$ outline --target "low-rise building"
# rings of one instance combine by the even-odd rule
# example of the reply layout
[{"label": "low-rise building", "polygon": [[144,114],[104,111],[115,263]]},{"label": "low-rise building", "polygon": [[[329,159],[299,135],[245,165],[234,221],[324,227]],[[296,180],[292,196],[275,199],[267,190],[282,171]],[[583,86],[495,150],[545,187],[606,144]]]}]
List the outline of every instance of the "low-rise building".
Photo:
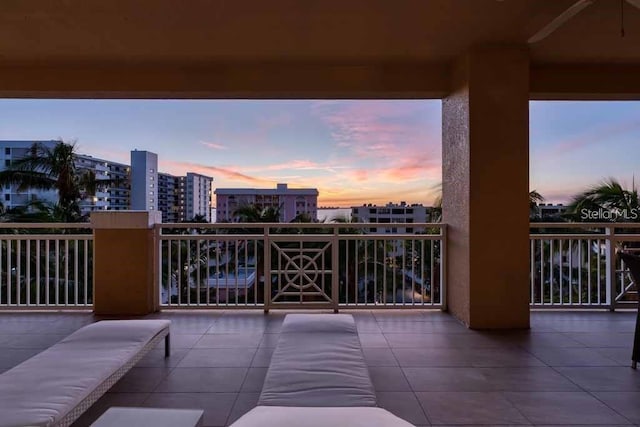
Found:
[{"label": "low-rise building", "polygon": [[313,221],[317,221],[317,200],[319,193],[316,188],[290,188],[286,184],[277,184],[276,189],[236,188],[219,188],[215,190],[217,222],[230,222],[239,221],[236,212],[239,207],[253,205],[262,209],[271,208],[278,209],[280,214],[280,222],[290,222],[302,215],[307,216]]},{"label": "low-rise building", "polygon": [[545,203],[541,203],[536,206],[537,215],[540,220],[556,221],[562,219],[563,215],[567,213],[568,209],[568,206],[561,204],[554,204],[550,203],[546,204]]},{"label": "low-rise building", "polygon": [[431,208],[418,204],[412,204],[410,205],[405,202],[400,202],[399,204],[389,203],[383,206],[368,204],[357,206],[351,208],[351,215],[354,222],[377,224],[384,224],[380,226],[373,226],[364,230],[370,233],[413,233],[420,232],[422,229],[406,226],[398,226],[394,224],[428,223],[431,219]]}]

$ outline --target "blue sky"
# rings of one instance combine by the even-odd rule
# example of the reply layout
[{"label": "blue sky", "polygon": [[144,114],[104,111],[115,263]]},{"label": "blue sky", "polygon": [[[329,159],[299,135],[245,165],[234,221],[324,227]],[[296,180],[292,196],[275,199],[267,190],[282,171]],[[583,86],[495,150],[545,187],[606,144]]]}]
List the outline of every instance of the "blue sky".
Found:
[{"label": "blue sky", "polygon": [[[404,200],[408,202],[431,203],[441,178],[441,101],[321,101],[105,100],[6,100],[0,100],[0,139],[59,139],[78,141],[79,152],[128,163],[131,148],[158,152],[161,170],[178,174],[194,170],[214,177],[214,187],[270,187],[285,181],[292,187],[317,187],[320,191],[320,204],[350,206],[366,202],[381,203]],[[571,195],[612,175],[629,185],[640,164],[640,102],[531,102],[531,189],[536,189],[551,202],[566,202]]]}]

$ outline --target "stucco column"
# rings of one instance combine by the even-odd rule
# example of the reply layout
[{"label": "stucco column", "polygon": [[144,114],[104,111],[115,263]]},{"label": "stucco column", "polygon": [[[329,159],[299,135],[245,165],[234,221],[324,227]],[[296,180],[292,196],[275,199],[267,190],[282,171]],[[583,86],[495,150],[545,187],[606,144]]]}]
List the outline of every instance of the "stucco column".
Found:
[{"label": "stucco column", "polygon": [[106,211],[91,213],[91,223],[94,230],[94,313],[102,315],[142,315],[158,311],[159,307],[158,254],[158,237],[153,225],[161,222],[161,211]]},{"label": "stucco column", "polygon": [[451,92],[443,101],[443,221],[448,224],[447,267],[447,304],[450,312],[472,328],[529,328],[529,206],[528,201],[529,183],[529,103],[529,58],[527,48],[513,47],[483,47],[474,49],[458,60],[453,69]]}]

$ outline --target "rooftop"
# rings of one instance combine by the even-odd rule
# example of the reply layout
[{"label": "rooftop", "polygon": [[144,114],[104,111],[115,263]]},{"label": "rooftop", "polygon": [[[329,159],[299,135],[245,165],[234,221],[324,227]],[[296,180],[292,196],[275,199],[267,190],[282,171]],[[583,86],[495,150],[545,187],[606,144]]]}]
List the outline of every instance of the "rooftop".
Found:
[{"label": "rooftop", "polygon": [[[354,311],[364,353],[381,405],[417,426],[466,424],[555,425],[583,424],[602,425],[640,425],[640,372],[629,369],[636,312],[579,312],[535,311],[531,313],[531,330],[487,332],[469,330],[447,314],[439,311],[378,311]],[[147,317],[172,319],[172,357],[164,360],[162,346],[150,353],[85,414],[73,426],[87,426],[110,406],[163,406],[205,409],[204,426],[225,426],[255,406],[285,312],[273,312],[265,316],[261,311],[227,310],[223,311],[166,311]],[[80,327],[98,319],[89,312],[46,313],[4,312],[0,314],[0,373],[48,347]]]}]

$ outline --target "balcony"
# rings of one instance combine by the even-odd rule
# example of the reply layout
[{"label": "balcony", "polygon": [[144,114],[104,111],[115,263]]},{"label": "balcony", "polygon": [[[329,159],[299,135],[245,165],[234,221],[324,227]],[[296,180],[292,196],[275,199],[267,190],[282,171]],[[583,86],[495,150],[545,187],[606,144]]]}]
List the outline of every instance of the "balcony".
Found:
[{"label": "balcony", "polygon": [[[640,240],[637,225],[589,224],[531,224],[529,282],[531,330],[483,331],[469,329],[445,312],[447,297],[447,227],[443,224],[410,224],[421,234],[368,234],[368,224],[155,224],[149,230],[154,239],[159,312],[139,317],[172,319],[172,356],[165,360],[162,347],[154,350],[73,425],[88,425],[110,406],[147,406],[201,408],[205,410],[204,426],[224,426],[255,406],[284,315],[294,309],[352,313],[356,320],[363,350],[381,405],[417,426],[466,424],[555,425],[585,424],[606,425],[639,425],[640,375],[629,368],[633,338],[637,292],[624,267],[615,256],[616,247],[632,250]],[[97,230],[85,224],[3,224],[0,251],[0,373],[37,353],[84,325],[106,317],[92,313],[97,293]]]},{"label": "balcony", "polygon": [[[346,310],[354,315],[367,364],[381,405],[417,426],[466,424],[553,425],[585,424],[600,425],[631,425],[640,423],[640,375],[629,368],[635,314],[630,312],[582,312],[533,311],[530,331],[486,332],[469,330],[447,314],[437,310],[416,310]],[[110,406],[135,406],[201,408],[205,410],[204,426],[228,425],[255,405],[284,314],[279,311],[266,315],[256,310],[169,310],[146,317],[172,319],[172,357],[165,360],[162,346],[152,351],[83,416],[73,425],[86,426]],[[86,312],[61,313],[0,312],[0,371],[10,368],[98,317]]]}]

